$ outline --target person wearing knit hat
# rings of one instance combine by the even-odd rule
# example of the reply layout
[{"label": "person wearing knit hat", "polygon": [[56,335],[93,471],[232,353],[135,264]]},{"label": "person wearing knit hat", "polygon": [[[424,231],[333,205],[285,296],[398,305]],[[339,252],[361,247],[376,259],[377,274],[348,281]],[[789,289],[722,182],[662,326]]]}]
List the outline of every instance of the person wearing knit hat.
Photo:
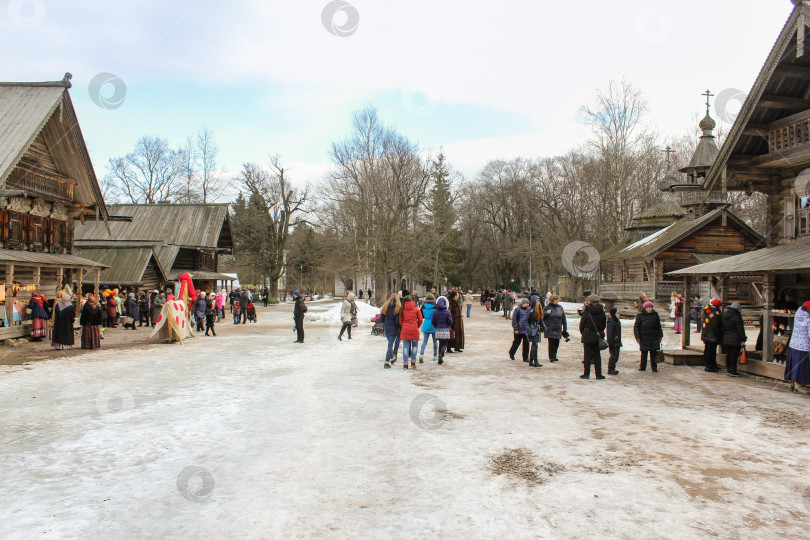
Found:
[{"label": "person wearing knit hat", "polygon": [[663,337],[663,332],[659,315],[654,309],[653,303],[648,301],[643,304],[644,310],[637,314],[634,326],[634,335],[636,340],[640,347],[641,354],[639,371],[646,371],[648,355],[651,364],[652,372],[658,372],[656,355],[660,348],[660,344]]},{"label": "person wearing knit hat", "polygon": [[726,355],[726,361],[727,375],[735,377],[738,376],[737,369],[738,361],[742,348],[747,340],[744,328],[744,322],[740,311],[741,307],[740,303],[735,301],[722,313],[722,341]]},{"label": "person wearing knit hat", "polygon": [[293,316],[294,314],[295,328],[297,338],[294,343],[304,343],[304,330],[303,325],[304,315],[308,309],[306,306],[299,290],[295,290],[293,294],[295,298],[294,309]]},{"label": "person wearing knit hat", "polygon": [[703,328],[701,332],[701,339],[704,343],[704,349],[703,356],[705,371],[715,373],[720,371],[716,361],[717,348],[718,344],[722,343],[722,335],[723,327],[721,321],[721,314],[720,309],[722,302],[718,299],[712,299],[703,309],[701,314],[703,318]]}]

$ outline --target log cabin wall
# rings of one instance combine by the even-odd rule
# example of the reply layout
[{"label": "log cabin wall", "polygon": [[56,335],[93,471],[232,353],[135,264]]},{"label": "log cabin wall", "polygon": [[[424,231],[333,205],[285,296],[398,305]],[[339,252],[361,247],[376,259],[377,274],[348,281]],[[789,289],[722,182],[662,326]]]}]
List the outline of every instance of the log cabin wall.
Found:
[{"label": "log cabin wall", "polygon": [[693,253],[725,255],[734,255],[760,248],[765,246],[758,245],[736,228],[730,225],[723,226],[719,220],[702,228],[696,233],[684,239],[657,255],[658,265],[662,270],[661,280],[665,273],[685,268],[697,264]]},{"label": "log cabin wall", "polygon": [[188,248],[180,248],[173,264],[172,269],[197,269],[197,250]]},{"label": "log cabin wall", "polygon": [[144,289],[153,290],[159,289],[165,284],[160,281],[156,260],[152,257],[145,270],[141,280],[142,284],[139,290],[146,290]]}]

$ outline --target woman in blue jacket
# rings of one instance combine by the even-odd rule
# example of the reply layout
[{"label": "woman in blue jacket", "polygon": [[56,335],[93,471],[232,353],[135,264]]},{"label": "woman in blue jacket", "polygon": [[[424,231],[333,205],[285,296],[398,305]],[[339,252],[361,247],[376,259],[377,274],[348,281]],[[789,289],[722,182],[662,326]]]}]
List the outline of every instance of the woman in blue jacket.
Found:
[{"label": "woman in blue jacket", "polygon": [[380,309],[384,317],[384,329],[387,340],[387,349],[384,367],[387,369],[391,367],[391,361],[394,356],[393,349],[394,344],[399,336],[401,329],[399,319],[399,313],[402,307],[399,295],[393,292]]},{"label": "woman in blue jacket", "polygon": [[433,343],[433,359],[435,362],[438,358],[438,345],[436,339],[436,330],[432,323],[432,316],[436,307],[435,297],[430,293],[426,296],[424,304],[421,309],[424,319],[421,330],[423,337],[419,359],[419,363],[423,363],[424,352],[429,338],[431,338]]}]

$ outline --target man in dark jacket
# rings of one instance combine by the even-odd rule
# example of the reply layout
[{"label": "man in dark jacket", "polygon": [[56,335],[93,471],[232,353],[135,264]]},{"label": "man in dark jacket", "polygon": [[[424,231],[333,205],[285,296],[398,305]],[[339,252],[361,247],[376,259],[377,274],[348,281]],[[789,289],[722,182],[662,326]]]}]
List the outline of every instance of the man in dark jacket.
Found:
[{"label": "man in dark jacket", "polygon": [[307,308],[299,290],[296,290],[292,293],[295,299],[294,310],[294,318],[297,337],[296,343],[304,343],[304,332],[303,323],[304,315],[307,311]]},{"label": "man in dark jacket", "polygon": [[241,316],[241,322],[246,325],[247,322],[247,306],[251,301],[247,289],[241,289],[238,299],[242,307]]},{"label": "man in dark jacket", "polygon": [[515,360],[515,354],[518,348],[522,343],[522,356],[524,362],[528,362],[529,354],[528,332],[530,313],[531,313],[530,302],[528,298],[523,298],[520,303],[519,307],[514,310],[512,317],[512,325],[514,334],[513,341],[509,351],[510,360]]},{"label": "man in dark jacket", "polygon": [[591,364],[593,364],[595,369],[596,379],[604,379],[601,369],[601,359],[599,346],[600,340],[605,337],[606,321],[606,315],[600,301],[599,297],[595,295],[591,295],[584,307],[583,314],[580,320],[579,328],[582,336],[582,341],[584,352],[584,373],[580,378],[589,380],[590,376]]},{"label": "man in dark jacket", "polygon": [[513,303],[513,299],[510,291],[506,290],[503,295],[503,306],[504,318],[510,318],[512,310]]},{"label": "man in dark jacket", "polygon": [[647,357],[649,356],[653,372],[658,372],[656,356],[663,338],[663,331],[659,315],[654,309],[654,304],[649,301],[643,304],[643,311],[637,314],[634,326],[634,335],[636,340],[640,347],[641,355],[639,371],[646,371],[647,363]]},{"label": "man in dark jacket", "polygon": [[129,326],[132,330],[136,330],[135,321],[139,320],[140,318],[139,310],[137,300],[136,302],[134,293],[129,293],[127,299],[124,303],[124,309],[128,317],[132,318],[132,322],[124,325],[124,330]]},{"label": "man in dark jacket", "polygon": [[722,341],[726,356],[727,375],[738,377],[737,368],[738,359],[740,355],[742,347],[747,340],[747,337],[744,330],[744,324],[742,316],[740,312],[741,306],[738,302],[734,302],[722,315]]},{"label": "man in dark jacket", "polygon": [[701,334],[701,339],[704,343],[704,351],[703,355],[705,371],[715,373],[719,371],[716,360],[717,349],[717,345],[722,342],[722,335],[723,327],[721,321],[721,316],[720,307],[723,303],[718,299],[713,299],[710,303],[703,308],[702,315],[704,325]]},{"label": "man in dark jacket", "polygon": [[615,368],[619,359],[620,349],[622,347],[621,332],[621,323],[617,315],[618,309],[614,307],[610,311],[610,316],[607,320],[607,340],[609,347],[609,357],[608,374],[615,375],[620,374]]}]

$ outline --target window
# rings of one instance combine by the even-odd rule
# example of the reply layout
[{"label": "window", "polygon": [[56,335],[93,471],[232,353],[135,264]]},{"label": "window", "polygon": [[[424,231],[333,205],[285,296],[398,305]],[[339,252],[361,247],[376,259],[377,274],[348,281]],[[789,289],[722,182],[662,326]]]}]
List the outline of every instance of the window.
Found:
[{"label": "window", "polygon": [[798,235],[806,235],[810,234],[810,197],[797,197],[798,204],[797,215]]}]

